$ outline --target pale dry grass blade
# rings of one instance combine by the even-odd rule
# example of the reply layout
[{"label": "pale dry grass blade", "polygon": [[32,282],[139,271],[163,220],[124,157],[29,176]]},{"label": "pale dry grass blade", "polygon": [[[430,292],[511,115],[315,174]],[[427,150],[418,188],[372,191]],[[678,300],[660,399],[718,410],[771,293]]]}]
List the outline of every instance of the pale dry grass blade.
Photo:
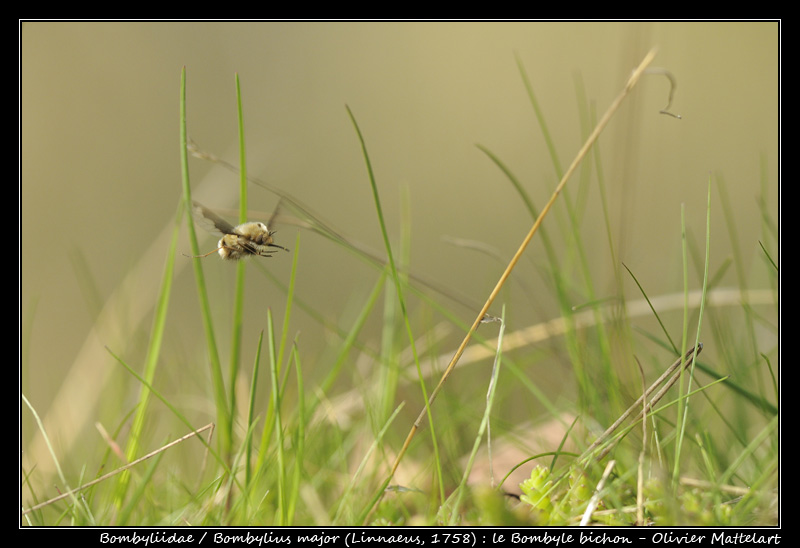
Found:
[{"label": "pale dry grass blade", "polygon": [[425,408],[421,411],[417,419],[414,423],[396,459],[388,478],[385,482],[386,486],[391,481],[416,432],[419,428],[429,406],[436,398],[444,383],[452,372],[458,362],[473,334],[477,329],[530,242],[563,189],[601,133],[640,78],[655,56],[655,50],[651,50],[633,72],[629,78],[624,88],[607,110],[580,150],[557,186],[551,197],[541,212],[498,281],[446,369],[437,385],[431,393]]}]

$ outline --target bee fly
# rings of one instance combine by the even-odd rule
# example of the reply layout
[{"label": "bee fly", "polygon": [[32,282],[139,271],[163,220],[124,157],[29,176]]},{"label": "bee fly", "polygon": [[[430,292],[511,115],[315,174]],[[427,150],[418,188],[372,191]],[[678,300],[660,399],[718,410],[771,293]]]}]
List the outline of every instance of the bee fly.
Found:
[{"label": "bee fly", "polygon": [[256,255],[264,257],[270,257],[272,253],[277,252],[276,248],[288,251],[288,249],[274,243],[272,237],[275,232],[269,230],[268,226],[261,222],[248,222],[234,226],[229,223],[198,202],[193,202],[193,214],[197,223],[214,233],[222,235],[217,248],[203,255],[189,256],[193,258],[202,258],[217,252],[223,260],[237,260],[249,255]]}]

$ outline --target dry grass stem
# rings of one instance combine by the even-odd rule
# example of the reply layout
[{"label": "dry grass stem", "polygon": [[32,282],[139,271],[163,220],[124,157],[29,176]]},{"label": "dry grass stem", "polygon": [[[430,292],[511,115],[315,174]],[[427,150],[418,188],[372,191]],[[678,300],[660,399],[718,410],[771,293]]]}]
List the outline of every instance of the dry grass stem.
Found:
[{"label": "dry grass stem", "polygon": [[[572,175],[627,96],[636,84],[655,56],[655,50],[651,50],[633,72],[629,78],[624,88],[607,110],[580,150],[560,181],[548,202],[544,207],[498,281],[446,369],[437,385],[428,398],[428,407],[432,404],[447,379],[455,367],[475,331],[482,322],[490,307],[511,273],[557,198]],[[408,448],[426,413],[427,405],[422,410],[412,427],[392,467],[387,483],[391,480]]]},{"label": "dry grass stem", "polygon": [[22,516],[63,499],[71,496],[78,492],[108,479],[145,461],[162,452],[167,450],[200,433],[213,427],[215,423],[210,423],[205,426],[165,445],[129,463],[106,474],[79,487],[63,493],[58,496],[38,504],[21,512]]},{"label": "dry grass stem", "polygon": [[[584,455],[588,455],[603,442],[633,413],[638,409],[642,408],[635,420],[637,421],[659,401],[674,384],[678,379],[681,373],[680,366],[688,367],[694,362],[694,356],[700,353],[703,347],[701,342],[698,346],[695,354],[695,348],[690,349],[683,357],[679,358],[671,365],[667,369],[645,392],[637,401],[633,404],[601,435],[596,439],[584,453]],[[669,380],[646,405],[643,404],[646,398],[650,396],[668,377]],[[597,456],[597,460],[601,460],[607,455],[611,448],[610,446],[603,449]]]}]

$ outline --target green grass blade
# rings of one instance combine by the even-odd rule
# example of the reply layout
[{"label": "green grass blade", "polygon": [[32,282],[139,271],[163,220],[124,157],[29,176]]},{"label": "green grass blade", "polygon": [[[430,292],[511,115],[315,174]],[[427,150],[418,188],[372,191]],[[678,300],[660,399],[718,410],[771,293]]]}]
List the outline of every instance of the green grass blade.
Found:
[{"label": "green grass blade", "polygon": [[300,236],[298,232],[295,243],[288,289],[286,293],[287,296],[280,341],[277,362],[283,364],[284,355],[289,339],[289,329],[292,309],[294,302],[296,282],[296,277],[299,257],[300,243]]},{"label": "green grass blade", "polygon": [[[388,429],[403,407],[405,403],[401,403],[388,418],[376,437],[375,441],[371,444],[370,448],[366,453],[353,478],[350,485],[353,485],[357,479],[361,474],[373,451],[379,448],[382,441]],[[361,509],[359,516],[354,522],[357,523],[365,523],[373,509],[389,484],[391,478],[387,478],[383,483],[380,489],[378,489],[372,499],[367,502]],[[347,497],[342,499],[347,502]],[[336,517],[339,518],[339,510]],[[341,510],[343,505],[339,505]]]},{"label": "green grass blade", "polygon": [[287,525],[293,524],[301,486],[304,476],[305,443],[307,415],[305,411],[305,388],[299,352],[298,352],[296,340],[292,347],[291,358],[295,366],[298,400],[297,404],[298,414],[296,423],[297,427],[293,433],[295,453],[292,483],[287,504]]},{"label": "green grass blade", "polygon": [[490,422],[502,360],[502,345],[505,328],[505,307],[503,307],[497,341],[497,347],[486,398],[486,403],[483,415],[474,441],[472,450],[468,457],[468,461],[463,471],[461,481],[451,499],[455,496],[452,507],[446,517],[450,525],[455,525],[460,518],[459,513],[463,498],[467,488],[467,482],[471,473],[476,457],[485,433],[487,434],[487,442],[489,458],[491,464],[491,449]]},{"label": "green grass blade", "polygon": [[[229,368],[229,376],[228,387],[229,393],[227,406],[229,410],[227,430],[232,432],[237,407],[236,402],[236,388],[240,367],[242,343],[244,304],[245,276],[247,261],[237,261],[236,270],[236,279],[234,293],[234,302],[231,325],[232,329]],[[239,147],[240,201],[239,223],[247,222],[247,173],[243,110],[240,81],[237,73],[235,79],[238,126]]]},{"label": "green grass blade", "polygon": [[[275,417],[277,399],[273,397],[268,403],[266,413],[259,450],[258,458],[255,469],[259,475],[263,472],[267,457],[269,453],[269,445],[272,440],[272,433],[277,421]],[[280,342],[281,354],[277,356],[271,356],[271,360],[275,360],[276,364],[278,378],[280,378],[283,348],[285,347],[285,340],[288,335],[288,326],[291,307],[294,300],[294,288],[300,247],[298,234],[294,250],[292,270],[290,277],[290,284],[286,291],[287,297],[286,314]],[[274,345],[274,334],[269,332],[267,336],[271,337]],[[268,310],[269,316],[268,321],[271,321],[271,310]],[[279,383],[277,389],[279,395],[281,392]]]},{"label": "green grass blade", "polygon": [[[220,446],[226,454],[230,451],[232,439],[229,416],[231,412],[228,407],[225,391],[225,385],[213,324],[201,259],[197,258],[192,260],[195,278],[211,371],[212,387],[217,414],[217,421]],[[192,204],[188,162],[188,140],[186,124],[186,70],[184,66],[181,75],[180,104],[180,148],[183,200],[186,211],[187,225],[192,253],[196,257],[201,254],[198,246],[194,223],[192,219],[191,210]]]},{"label": "green grass blade", "polygon": [[[251,383],[249,399],[247,423],[249,429],[253,428],[255,421],[256,393],[258,385],[258,377],[260,366],[260,360],[263,337],[263,330],[259,335],[254,362],[253,371],[251,378]],[[251,454],[252,436],[248,436],[245,445],[245,486],[251,487],[251,477],[252,473],[251,462]]]},{"label": "green grass blade", "polygon": [[141,383],[145,385],[151,394],[161,401],[172,413],[176,417],[194,433],[203,445],[205,445],[211,454],[223,468],[227,475],[231,473],[230,469],[217,451],[206,442],[204,438],[199,435],[198,431],[178,408],[177,408],[157,390],[151,385],[123,360],[110,349],[106,346],[106,351],[135,378]]},{"label": "green grass blade", "polygon": [[282,405],[279,376],[274,333],[271,312],[268,308],[267,317],[267,328],[269,359],[271,382],[271,398],[273,402],[274,416],[274,430],[276,437],[276,456],[277,494],[278,508],[276,526],[286,525],[288,520],[286,497],[286,465],[284,451],[282,415],[281,411]]},{"label": "green grass blade", "polygon": [[[689,371],[687,387],[687,391],[691,391],[691,383],[693,378],[696,365],[697,351],[702,325],[702,321],[706,300],[706,292],[708,287],[710,256],[711,212],[711,180],[709,179],[708,183],[706,217],[706,236],[705,240],[706,244],[705,249],[704,273],[702,287],[702,297],[701,299],[694,344],[695,352],[692,365]],[[682,420],[679,424],[678,441],[676,445],[676,456],[675,460],[676,466],[679,466],[681,445],[683,439],[686,433],[686,426],[688,418],[689,398],[686,398],[682,404]],[[685,312],[685,318],[688,314],[688,301]]]},{"label": "green grass blade", "polygon": [[636,284],[652,312],[667,339],[672,350],[675,354],[679,354],[680,352],[671,337],[667,329],[658,312],[653,305],[649,297],[634,273],[623,262],[623,266],[627,271]]},{"label": "green grass blade", "polygon": [[543,112],[535,95],[533,88],[523,64],[518,55],[515,55],[516,62],[531,103],[548,150],[550,155],[552,164],[554,168],[556,177],[560,181],[563,177],[563,172],[556,148],[546,122]]},{"label": "green grass blade", "polygon": [[419,379],[421,392],[425,402],[425,406],[431,432],[431,436],[434,452],[434,463],[440,488],[440,499],[444,502],[444,483],[442,479],[441,461],[438,454],[438,445],[433,418],[431,414],[428,394],[424,381],[424,376],[421,370],[415,342],[411,328],[398,272],[395,264],[383,215],[377,185],[363,136],[351,110],[347,106],[347,111],[355,128],[362,150],[372,191],[379,223],[390,266],[390,270],[395,284],[402,315],[404,321]]},{"label": "green grass blade", "polygon": [[[147,414],[150,392],[147,386],[152,384],[154,380],[165,328],[170,297],[179,230],[183,210],[179,208],[176,217],[171,241],[154,316],[152,329],[146,357],[143,377],[148,383],[140,385],[140,394],[125,454],[128,462],[135,460],[140,451],[140,438]],[[130,476],[127,471],[118,478],[116,498],[118,508],[122,503]]]},{"label": "green grass blade", "polygon": [[[74,491],[70,488],[65,476],[54,448],[46,431],[43,423],[36,410],[24,394],[20,394],[23,403],[29,408],[41,432],[47,447],[53,459],[56,470],[64,488],[68,492],[73,503],[72,512],[83,513],[83,517],[90,519],[91,517],[86,508],[79,500]],[[77,514],[72,514],[77,517]]]}]

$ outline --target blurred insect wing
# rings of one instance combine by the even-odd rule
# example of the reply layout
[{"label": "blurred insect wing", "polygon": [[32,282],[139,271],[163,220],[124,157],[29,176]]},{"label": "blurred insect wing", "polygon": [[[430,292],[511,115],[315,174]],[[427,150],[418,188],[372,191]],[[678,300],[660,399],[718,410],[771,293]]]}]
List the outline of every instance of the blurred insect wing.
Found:
[{"label": "blurred insect wing", "polygon": [[218,235],[235,234],[234,230],[234,226],[198,202],[193,201],[192,213],[194,218],[198,225],[210,232]]}]

